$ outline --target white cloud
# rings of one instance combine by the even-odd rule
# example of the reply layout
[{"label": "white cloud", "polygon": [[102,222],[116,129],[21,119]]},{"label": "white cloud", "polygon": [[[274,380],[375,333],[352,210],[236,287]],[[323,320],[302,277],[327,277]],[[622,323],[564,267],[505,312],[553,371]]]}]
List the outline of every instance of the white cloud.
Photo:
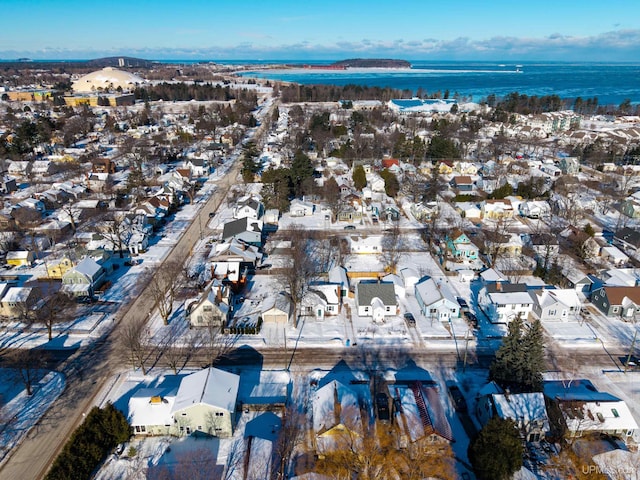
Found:
[{"label": "white cloud", "polygon": [[348,55],[356,54],[364,56],[391,55],[412,59],[467,59],[472,60],[512,58],[526,60],[548,60],[595,61],[600,60],[637,61],[640,57],[640,29],[620,29],[592,36],[569,36],[558,33],[540,38],[497,36],[481,40],[474,40],[464,37],[448,40],[428,38],[421,40],[409,39],[399,39],[391,41],[378,41],[367,38],[360,41],[341,40],[326,44],[304,41],[288,44],[266,46],[255,42],[267,37],[259,34],[247,34],[248,41],[235,45],[169,49],[163,48],[93,49],[81,50],[46,48],[36,51],[0,51],[0,58],[32,57],[58,59],[93,58],[105,55],[124,54],[152,59],[172,58],[217,59],[249,59],[342,58]]}]

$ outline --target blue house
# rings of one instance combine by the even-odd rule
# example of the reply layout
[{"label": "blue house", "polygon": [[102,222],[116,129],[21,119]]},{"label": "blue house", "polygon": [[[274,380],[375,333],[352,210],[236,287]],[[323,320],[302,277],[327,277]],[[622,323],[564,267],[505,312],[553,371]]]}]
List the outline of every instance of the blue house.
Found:
[{"label": "blue house", "polygon": [[455,229],[448,234],[446,239],[447,249],[454,259],[463,260],[474,260],[478,259],[479,251],[478,247],[472,243],[468,236],[459,229]]}]

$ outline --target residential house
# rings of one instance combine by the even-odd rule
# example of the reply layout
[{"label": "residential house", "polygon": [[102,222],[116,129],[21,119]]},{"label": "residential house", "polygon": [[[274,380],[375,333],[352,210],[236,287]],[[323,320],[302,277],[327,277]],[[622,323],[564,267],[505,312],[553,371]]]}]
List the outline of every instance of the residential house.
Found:
[{"label": "residential house", "polygon": [[37,176],[41,178],[49,176],[53,170],[53,163],[49,160],[36,160],[32,162],[31,174]]},{"label": "residential house", "polygon": [[545,404],[544,395],[540,392],[512,394],[504,391],[504,393],[495,393],[479,397],[476,404],[476,415],[483,425],[496,416],[504,420],[509,419],[514,420],[523,440],[527,442],[538,442],[544,439],[550,431],[549,421]]},{"label": "residential house", "polygon": [[0,178],[0,194],[10,194],[18,190],[18,186],[17,186],[15,178],[10,177],[3,174]]},{"label": "residential house", "polygon": [[338,284],[322,282],[313,282],[310,286],[308,295],[303,300],[303,312],[308,315],[313,315],[318,320],[323,320],[325,316],[333,316],[339,313],[342,301],[342,286]]},{"label": "residential house", "polygon": [[444,322],[449,322],[452,318],[456,318],[460,316],[460,307],[456,300],[455,295],[448,285],[429,277],[425,277],[415,285],[415,296],[421,311],[424,316],[432,321],[437,320]]},{"label": "residential house", "polygon": [[293,313],[292,308],[293,306],[289,296],[285,292],[281,292],[268,298],[263,302],[262,317],[264,323],[268,323],[287,324],[291,318]]},{"label": "residential house", "polygon": [[440,161],[439,161],[437,166],[438,170],[441,175],[449,175],[453,173],[454,172],[453,163],[453,162],[446,160],[442,160]]},{"label": "residential house", "polygon": [[333,380],[320,387],[314,393],[311,401],[315,450],[317,455],[322,457],[328,453],[343,448],[347,445],[361,446],[363,433],[363,421],[360,411],[360,405],[358,394],[351,388],[336,380]]},{"label": "residential house", "polygon": [[610,245],[606,246],[600,248],[600,254],[601,258],[617,267],[621,267],[625,265],[629,262],[629,257],[626,255],[615,246]]},{"label": "residential house", "polygon": [[392,400],[393,408],[392,412],[395,419],[394,423],[399,437],[399,446],[406,447],[417,442],[423,442],[431,444],[447,444],[454,441],[452,430],[447,418],[437,387],[430,385],[424,385],[418,381],[414,381],[407,384],[393,384],[388,386],[389,394]]},{"label": "residential house", "polygon": [[533,233],[525,237],[525,244],[534,250],[537,260],[546,265],[549,266],[559,253],[560,250],[558,241],[556,236],[544,232],[542,233]]},{"label": "residential house", "polygon": [[373,322],[383,322],[385,317],[397,315],[397,301],[395,293],[394,284],[390,282],[366,281],[360,281],[356,286],[355,298],[358,315],[362,317],[373,317]]},{"label": "residential house", "polygon": [[204,177],[209,175],[211,171],[211,168],[207,159],[201,158],[191,157],[184,161],[184,167],[190,170],[192,177]]},{"label": "residential house", "polygon": [[493,268],[490,268],[483,271],[479,274],[479,278],[483,286],[487,286],[491,284],[502,283],[508,283],[508,278],[501,272],[497,269]]},{"label": "residential house", "polygon": [[128,403],[128,420],[134,435],[171,435],[173,431],[174,422],[171,414],[175,400],[177,388],[143,388],[134,392]]},{"label": "residential house", "polygon": [[610,317],[619,316],[628,321],[635,321],[640,315],[640,286],[629,287],[619,286],[609,286],[605,285],[593,290],[591,296],[591,302],[605,315]]},{"label": "residential house", "polygon": [[628,198],[622,202],[621,207],[621,212],[628,217],[635,219],[640,218],[640,202],[633,198]]},{"label": "residential house", "polygon": [[254,270],[262,255],[259,251],[258,247],[247,244],[239,240],[233,239],[229,242],[219,243],[214,245],[208,259],[214,277],[226,280],[233,283],[241,282],[249,272]]},{"label": "residential house", "polygon": [[437,202],[429,202],[425,203],[418,203],[410,205],[410,211],[413,216],[417,220],[421,222],[429,222],[434,216],[438,214],[439,207]]},{"label": "residential house", "polygon": [[224,438],[232,436],[236,412],[236,405],[239,386],[240,376],[213,367],[209,367],[184,377],[181,381],[171,411],[176,435],[181,436],[199,432]]},{"label": "residential house", "polygon": [[462,176],[454,176],[450,183],[453,188],[457,189],[459,193],[471,192],[474,188],[474,184],[473,179],[469,176],[464,175]]},{"label": "residential house", "polygon": [[628,227],[624,227],[616,232],[614,236],[613,243],[619,246],[628,253],[636,252],[640,247],[640,232]]},{"label": "residential house", "polygon": [[245,217],[225,223],[223,227],[222,239],[225,241],[237,240],[258,247],[262,247],[262,229],[263,225],[262,220]]},{"label": "residential house", "polygon": [[236,206],[234,210],[234,218],[238,219],[247,217],[250,218],[258,219],[262,218],[265,212],[264,205],[258,200],[252,197],[251,197],[239,202]]},{"label": "residential house", "polygon": [[578,157],[562,157],[559,162],[558,165],[563,174],[572,175],[579,173],[580,169],[580,163]]},{"label": "residential house", "polygon": [[511,219],[514,215],[514,210],[510,201],[506,199],[496,199],[494,200],[486,200],[482,203],[481,208],[483,218],[493,220]]},{"label": "residential house", "polygon": [[62,290],[76,297],[93,297],[97,289],[106,281],[107,273],[106,269],[91,257],[86,257],[72,268],[65,272],[62,276]]},{"label": "residential house", "polygon": [[519,215],[525,217],[533,219],[537,219],[546,217],[550,215],[551,211],[551,207],[547,201],[533,201],[525,201],[520,203],[518,207]]},{"label": "residential house", "polygon": [[72,268],[73,268],[73,263],[71,259],[67,257],[63,257],[59,262],[47,264],[47,277],[50,279],[56,279],[61,280],[64,274]]},{"label": "residential house", "polygon": [[472,222],[477,221],[481,219],[482,213],[481,209],[474,203],[470,202],[460,202],[455,204],[456,211],[464,218]]},{"label": "residential house", "polygon": [[7,252],[6,257],[6,264],[13,266],[32,266],[36,258],[35,252],[23,250],[21,251],[11,251]]},{"label": "residential house", "polygon": [[0,302],[0,311],[3,316],[12,317],[16,317],[23,319],[29,315],[35,308],[41,296],[39,289],[35,287],[9,287],[4,294]]},{"label": "residential house", "polygon": [[603,283],[608,286],[622,286],[633,287],[640,284],[640,270],[633,268],[616,268],[601,272],[599,276]]},{"label": "residential house", "polygon": [[86,178],[86,185],[89,190],[93,192],[104,192],[110,188],[113,184],[111,174],[107,173],[102,173],[88,172]]},{"label": "residential house", "polygon": [[293,199],[291,202],[289,212],[291,216],[296,217],[310,216],[314,214],[315,207],[312,203],[305,201],[297,199]]},{"label": "residential house", "polygon": [[225,326],[229,318],[231,299],[231,293],[229,287],[214,279],[204,291],[200,298],[186,306],[187,317],[192,327],[211,326]]},{"label": "residential house", "polygon": [[478,304],[492,323],[508,323],[519,316],[526,321],[533,309],[533,300],[527,289],[527,284],[513,284],[505,282],[496,282],[483,287],[478,294]]},{"label": "residential house", "polygon": [[468,236],[462,231],[456,228],[447,234],[446,241],[447,249],[455,260],[468,260],[470,261],[477,260],[479,255],[479,249],[476,245],[472,243]]},{"label": "residential house", "polygon": [[638,425],[626,402],[606,392],[599,392],[590,381],[585,379],[572,379],[570,380],[559,380],[545,381],[543,385],[544,395],[559,408],[566,428],[566,433],[569,438],[581,437],[582,435],[598,433],[619,438],[626,442],[632,441],[637,444],[639,434]]},{"label": "residential house", "polygon": [[541,289],[543,290],[532,291],[531,295],[534,301],[533,312],[541,321],[563,321],[574,320],[580,315],[582,302],[575,289]]},{"label": "residential house", "polygon": [[92,172],[97,173],[105,173],[112,174],[116,173],[116,165],[110,158],[105,157],[92,160]]}]

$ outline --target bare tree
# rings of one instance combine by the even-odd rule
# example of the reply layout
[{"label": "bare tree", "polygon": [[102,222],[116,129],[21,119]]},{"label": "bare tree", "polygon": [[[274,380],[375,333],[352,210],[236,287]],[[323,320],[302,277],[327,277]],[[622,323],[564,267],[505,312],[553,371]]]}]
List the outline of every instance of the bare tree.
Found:
[{"label": "bare tree", "polygon": [[275,448],[275,457],[279,464],[276,470],[277,475],[276,479],[283,479],[290,478],[291,470],[291,461],[296,450],[303,442],[307,433],[307,405],[300,405],[289,403],[284,410],[283,414],[281,427]]},{"label": "bare tree", "polygon": [[172,322],[168,327],[160,345],[162,353],[162,358],[165,364],[176,374],[184,367],[198,347],[200,342],[198,335],[194,335],[191,331],[185,329],[184,323],[178,322]]},{"label": "bare tree", "polygon": [[398,222],[396,221],[383,237],[381,246],[382,250],[380,257],[384,265],[385,271],[391,272],[395,272],[398,264],[404,253],[404,240],[402,236]]},{"label": "bare tree", "polygon": [[61,291],[57,291],[50,296],[45,302],[44,305],[35,312],[36,321],[42,323],[46,326],[48,334],[48,339],[52,341],[52,331],[55,324],[68,320],[69,316],[64,314],[73,307],[75,307],[75,304],[71,298],[65,293]]},{"label": "bare tree", "polygon": [[147,357],[147,341],[149,334],[144,319],[136,318],[123,325],[120,331],[119,345],[125,355],[129,357],[133,369],[140,368],[144,375],[147,371],[146,363]]},{"label": "bare tree", "polygon": [[291,246],[288,258],[282,270],[281,279],[282,284],[287,290],[291,298],[294,318],[294,326],[297,327],[299,305],[306,294],[312,281],[317,277],[317,265],[310,254],[310,244],[308,234],[300,225],[292,225],[288,230],[289,237],[291,240]]},{"label": "bare tree", "polygon": [[206,326],[201,332],[200,343],[207,353],[207,356],[211,365],[215,365],[217,361],[232,351],[236,344],[239,337],[240,336],[224,332],[223,328],[218,323],[212,322],[207,322]]},{"label": "bare tree", "polygon": [[182,264],[175,262],[164,262],[157,271],[153,273],[149,281],[149,289],[152,297],[165,325],[167,325],[169,317],[173,310],[173,304],[176,298],[178,290],[184,282],[183,272],[184,272]]},{"label": "bare tree", "polygon": [[39,379],[39,371],[46,365],[46,355],[41,351],[19,349],[21,350],[15,350],[11,353],[6,355],[5,358],[9,366],[17,372],[18,376],[24,387],[28,396],[32,395],[34,385]]},{"label": "bare tree", "polygon": [[122,212],[109,212],[104,219],[98,226],[98,230],[104,238],[110,242],[114,251],[118,251],[120,258],[123,258],[123,250],[126,240],[126,233],[128,229],[128,226],[125,220],[125,214]]}]

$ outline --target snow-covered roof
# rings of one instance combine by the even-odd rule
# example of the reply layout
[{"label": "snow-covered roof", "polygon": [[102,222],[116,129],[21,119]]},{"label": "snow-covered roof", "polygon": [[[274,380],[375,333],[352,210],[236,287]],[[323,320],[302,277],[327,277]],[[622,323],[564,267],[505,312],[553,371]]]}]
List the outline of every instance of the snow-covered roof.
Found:
[{"label": "snow-covered roof", "polygon": [[347,424],[347,428],[353,428],[353,426],[360,423],[360,410],[357,395],[355,391],[338,381],[335,380],[317,389],[312,401],[313,415],[313,426],[315,434],[321,434],[339,424],[340,423]]},{"label": "snow-covered roof", "polygon": [[484,271],[479,274],[480,278],[485,282],[491,282],[508,281],[506,276],[496,269],[491,268]]},{"label": "snow-covered roof", "polygon": [[536,292],[532,292],[538,304],[542,308],[559,303],[567,307],[580,308],[581,302],[577,292],[573,289],[556,289],[548,290],[544,289]]},{"label": "snow-covered roof", "polygon": [[74,269],[75,271],[84,275],[91,279],[100,271],[101,267],[96,261],[89,257],[87,257],[77,264]]},{"label": "snow-covered roof", "polygon": [[441,300],[446,300],[456,306],[458,305],[455,296],[449,287],[445,284],[440,283],[432,278],[428,278],[421,281],[415,285],[415,292],[417,297],[419,295],[425,305],[430,305]]},{"label": "snow-covered roof", "polygon": [[534,421],[543,421],[548,424],[544,395],[540,392],[535,392],[531,393],[509,394],[496,394],[492,395],[494,405],[498,416],[503,419],[509,418],[514,420],[518,423],[529,425]]},{"label": "snow-covered roof", "polygon": [[72,87],[75,92],[82,92],[89,93],[101,88],[107,88],[116,89],[120,87],[125,90],[131,89],[137,84],[145,83],[145,80],[138,76],[127,72],[110,67],[106,67],[101,70],[95,71],[81,77],[73,83]]},{"label": "snow-covered roof", "polygon": [[185,409],[197,404],[204,404],[220,408],[231,412],[235,412],[235,405],[238,391],[240,376],[215,368],[211,367],[184,377],[181,382],[176,397],[172,413]]},{"label": "snow-covered roof", "polygon": [[129,409],[128,418],[130,425],[134,426],[139,425],[149,426],[154,425],[170,425],[173,423],[171,414],[176,394],[176,389],[150,388],[145,388],[135,392],[129,401],[128,408]]},{"label": "snow-covered roof", "polygon": [[2,299],[2,303],[23,303],[28,299],[31,294],[33,287],[12,287],[7,290],[7,292]]}]

